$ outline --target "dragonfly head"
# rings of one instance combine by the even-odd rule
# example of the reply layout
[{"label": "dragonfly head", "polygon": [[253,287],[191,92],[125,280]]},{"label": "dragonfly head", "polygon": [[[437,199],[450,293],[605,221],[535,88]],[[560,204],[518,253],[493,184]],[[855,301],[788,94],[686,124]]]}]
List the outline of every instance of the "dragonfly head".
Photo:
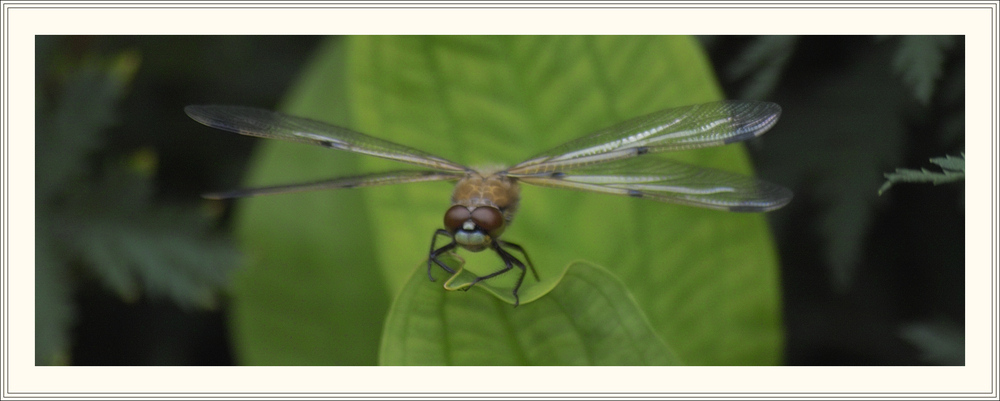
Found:
[{"label": "dragonfly head", "polygon": [[452,235],[457,243],[466,249],[476,252],[486,249],[492,242],[502,234],[505,229],[506,223],[502,212],[497,208],[490,206],[480,206],[471,208],[461,205],[453,205],[445,214],[444,219],[445,227]]}]

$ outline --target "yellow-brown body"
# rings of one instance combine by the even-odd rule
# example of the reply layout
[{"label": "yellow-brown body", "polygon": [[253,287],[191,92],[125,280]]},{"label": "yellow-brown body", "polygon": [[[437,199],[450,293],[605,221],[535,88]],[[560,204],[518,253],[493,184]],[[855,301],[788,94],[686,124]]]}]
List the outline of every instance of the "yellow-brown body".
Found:
[{"label": "yellow-brown body", "polygon": [[452,205],[445,214],[444,221],[447,231],[459,245],[468,250],[477,252],[498,244],[497,240],[514,218],[519,202],[520,188],[516,180],[505,175],[475,171],[470,171],[456,183],[452,198]]},{"label": "yellow-brown body", "polygon": [[470,172],[456,184],[451,200],[453,205],[461,205],[471,209],[483,206],[491,206],[501,211],[507,224],[511,222],[518,208],[520,195],[520,187],[516,180],[505,175],[491,174],[485,174],[477,172]]}]

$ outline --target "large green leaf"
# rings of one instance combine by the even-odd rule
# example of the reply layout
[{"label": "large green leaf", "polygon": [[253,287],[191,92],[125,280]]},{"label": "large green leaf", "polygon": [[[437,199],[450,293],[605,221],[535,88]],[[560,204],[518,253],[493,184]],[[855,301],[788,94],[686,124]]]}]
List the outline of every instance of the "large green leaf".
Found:
[{"label": "large green leaf", "polygon": [[[346,38],[346,82],[334,68],[314,68],[301,81],[310,88],[290,98],[295,113],[349,126],[363,132],[469,164],[514,163],[550,147],[627,118],[665,108],[722,98],[702,49],[689,37],[461,36],[376,36]],[[776,259],[763,216],[725,213],[626,198],[524,186],[520,214],[503,238],[525,246],[543,279],[559,275],[572,261],[582,259],[604,266],[623,283],[658,335],[688,364],[772,364],[780,362],[781,337]],[[452,188],[445,182],[261,198],[247,204],[244,226],[260,226],[244,232],[256,262],[241,279],[235,295],[241,304],[236,331],[248,363],[357,363],[335,357],[344,347],[367,353],[378,330],[370,327],[388,311],[388,294],[399,294],[412,274],[411,266],[426,258],[433,231],[441,226]],[[274,183],[405,167],[397,163],[293,144],[268,143],[254,183]],[[678,153],[671,158],[749,174],[749,164],[741,147],[733,147]],[[501,264],[495,254],[461,252],[468,269],[482,275]],[[530,304],[508,311],[485,310],[483,318],[496,318],[490,313],[518,314]],[[352,334],[344,327],[365,326]],[[349,119],[342,116],[350,103]],[[345,93],[336,89],[347,82]]]},{"label": "large green leaf", "polygon": [[[361,37],[351,41],[349,51],[352,101],[357,129],[419,147],[463,163],[514,163],[533,154],[612,123],[662,108],[712,100],[721,97],[704,55],[692,39],[684,37]],[[781,345],[776,260],[765,222],[761,215],[738,215],[593,194],[525,187],[520,214],[504,238],[526,246],[543,276],[557,275],[570,261],[581,258],[609,267],[625,282],[664,339],[675,348],[685,362],[697,364],[771,364],[779,362]],[[440,226],[442,212],[448,205],[448,192],[435,187],[412,185],[371,191],[377,251],[394,292],[409,273],[398,268],[413,265],[413,255],[425,253],[431,230]],[[703,165],[745,172],[751,171],[741,147],[731,147],[673,155],[679,159]],[[496,256],[463,254],[471,271],[488,272],[497,266]],[[364,160],[369,169],[386,168],[390,164],[379,160]]]}]

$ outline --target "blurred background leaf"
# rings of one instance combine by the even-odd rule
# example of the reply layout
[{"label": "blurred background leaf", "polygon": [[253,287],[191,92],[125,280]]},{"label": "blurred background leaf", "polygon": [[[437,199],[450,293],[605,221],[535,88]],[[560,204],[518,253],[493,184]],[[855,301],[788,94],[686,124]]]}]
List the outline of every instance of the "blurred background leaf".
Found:
[{"label": "blurred background leaf", "polygon": [[[229,240],[213,232],[214,217],[202,202],[169,202],[157,198],[154,182],[158,168],[158,153],[149,146],[130,146],[114,140],[113,128],[121,123],[120,106],[141,66],[137,51],[117,52],[105,57],[99,50],[77,54],[70,51],[78,38],[39,37],[37,96],[36,115],[36,254],[39,258],[36,267],[36,365],[79,363],[73,350],[80,297],[101,288],[116,295],[123,303],[168,302],[183,310],[214,309],[220,307],[219,289],[226,285],[228,272],[238,264],[239,255]],[[168,358],[158,363],[170,364]]]},{"label": "blurred background leaf", "polygon": [[754,37],[750,43],[738,54],[738,58],[728,65],[725,74],[727,81],[741,83],[741,91],[736,98],[743,99],[765,99],[777,86],[788,63],[794,53],[798,40],[798,36],[776,35]]},{"label": "blurred background leaf", "polygon": [[964,329],[948,319],[940,317],[904,325],[900,332],[900,336],[917,347],[920,351],[920,357],[926,364],[960,366],[965,365],[965,340]]},{"label": "blurred background leaf", "polygon": [[912,35],[899,37],[899,42],[893,61],[894,68],[911,91],[914,98],[924,105],[929,104],[944,70],[949,51],[954,47],[959,38],[955,36],[943,36]]}]

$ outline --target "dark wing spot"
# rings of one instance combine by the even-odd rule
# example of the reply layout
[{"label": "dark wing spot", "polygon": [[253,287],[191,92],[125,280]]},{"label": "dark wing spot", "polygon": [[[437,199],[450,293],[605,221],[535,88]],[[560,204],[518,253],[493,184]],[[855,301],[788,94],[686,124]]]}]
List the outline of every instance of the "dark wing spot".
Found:
[{"label": "dark wing spot", "polygon": [[755,212],[759,212],[763,211],[763,208],[759,206],[741,205],[736,205],[728,207],[728,211],[733,212],[745,212],[750,213]]},{"label": "dark wing spot", "polygon": [[645,154],[649,152],[649,148],[646,146],[636,147],[636,155],[641,155]]},{"label": "dark wing spot", "polygon": [[563,172],[554,172],[550,174],[551,179],[552,178],[561,179],[565,177],[567,175]]},{"label": "dark wing spot", "polygon": [[641,198],[645,195],[641,192],[637,190],[628,190],[628,196],[632,197]]},{"label": "dark wing spot", "polygon": [[752,131],[747,131],[734,136],[723,140],[724,145],[743,141],[754,138],[756,136],[756,132]]}]

